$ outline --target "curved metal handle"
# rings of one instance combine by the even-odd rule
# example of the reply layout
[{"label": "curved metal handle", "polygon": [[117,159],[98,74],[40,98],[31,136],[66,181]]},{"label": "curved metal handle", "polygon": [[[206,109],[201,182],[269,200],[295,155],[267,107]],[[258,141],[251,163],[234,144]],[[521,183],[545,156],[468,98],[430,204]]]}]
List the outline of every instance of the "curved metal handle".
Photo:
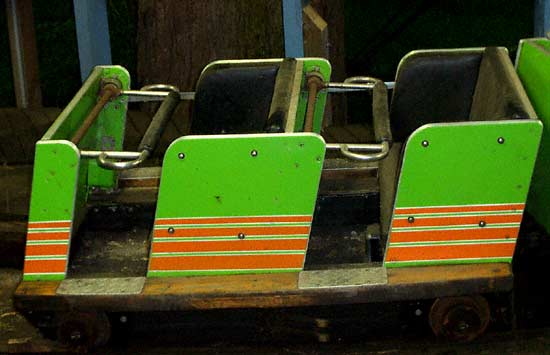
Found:
[{"label": "curved metal handle", "polygon": [[380,145],[380,152],[372,154],[364,154],[356,153],[352,152],[347,144],[340,144],[340,152],[346,157],[353,160],[368,162],[378,161],[384,159],[388,154],[390,149],[389,142],[383,141]]},{"label": "curved metal handle", "polygon": [[142,150],[137,158],[132,160],[126,161],[119,161],[109,160],[115,158],[115,157],[110,156],[108,152],[101,152],[97,158],[98,165],[103,168],[113,170],[124,170],[134,168],[141,164],[142,162],[146,160],[149,155],[149,151],[145,150]]},{"label": "curved metal handle", "polygon": [[179,88],[177,86],[166,84],[152,84],[141,87],[140,91],[170,91],[179,92]]}]

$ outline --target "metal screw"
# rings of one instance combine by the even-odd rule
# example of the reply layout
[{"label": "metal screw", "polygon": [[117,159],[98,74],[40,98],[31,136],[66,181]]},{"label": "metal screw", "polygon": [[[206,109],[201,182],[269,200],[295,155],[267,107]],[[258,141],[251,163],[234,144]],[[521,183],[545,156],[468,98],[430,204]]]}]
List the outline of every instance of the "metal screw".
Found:
[{"label": "metal screw", "polygon": [[422,144],[423,147],[428,147],[429,145],[429,141],[425,140],[423,140],[421,144]]},{"label": "metal screw", "polygon": [[414,313],[415,313],[416,316],[421,316],[423,313],[421,309],[416,309]]},{"label": "metal screw", "polygon": [[119,320],[120,320],[121,323],[126,323],[128,319],[127,320],[127,316],[123,315],[122,315]]},{"label": "metal screw", "polygon": [[173,227],[169,227],[168,229],[168,233],[173,234],[175,230]]},{"label": "metal screw", "polygon": [[499,144],[503,144],[505,141],[505,140],[503,137],[499,137],[497,140],[497,141]]},{"label": "metal screw", "polygon": [[76,330],[72,332],[71,332],[70,336],[70,340],[72,341],[76,341],[80,340],[82,336],[80,331]]},{"label": "metal screw", "polygon": [[250,154],[251,154],[252,157],[256,157],[258,154],[257,150],[252,150]]},{"label": "metal screw", "polygon": [[486,222],[482,220],[482,221],[479,222],[479,226],[481,227],[485,227],[486,226]]},{"label": "metal screw", "polygon": [[184,159],[185,158],[185,154],[183,152],[179,152],[181,153],[178,153],[178,158],[180,159]]},{"label": "metal screw", "polygon": [[245,238],[245,234],[241,232],[242,233],[238,233],[238,238],[242,240],[243,239]]},{"label": "metal screw", "polygon": [[412,216],[410,216],[407,218],[408,222],[409,223],[413,223],[415,222],[415,218]]}]

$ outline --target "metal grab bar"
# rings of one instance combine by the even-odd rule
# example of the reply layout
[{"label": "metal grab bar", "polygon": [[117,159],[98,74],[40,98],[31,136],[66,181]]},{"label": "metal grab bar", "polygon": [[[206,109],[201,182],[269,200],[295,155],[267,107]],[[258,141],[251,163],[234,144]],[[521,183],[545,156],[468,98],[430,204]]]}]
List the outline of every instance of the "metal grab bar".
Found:
[{"label": "metal grab bar", "polygon": [[[85,151],[81,152],[81,157],[92,158],[96,158],[98,165],[106,169],[115,170],[123,170],[135,168],[148,158],[156,147],[163,131],[168,121],[171,117],[177,106],[180,101],[180,96],[178,92],[169,92],[152,119],[150,124],[139,145],[138,152],[97,151]],[[115,159],[119,160],[123,159],[128,161],[115,161]]]},{"label": "metal grab bar", "polygon": [[[348,144],[344,143],[332,144],[327,144],[326,146],[327,150],[338,150],[345,156],[350,159],[354,160],[367,162],[378,161],[385,158],[389,154],[390,146],[388,141],[384,141],[379,144]],[[359,154],[352,151],[376,153],[374,154]]]}]

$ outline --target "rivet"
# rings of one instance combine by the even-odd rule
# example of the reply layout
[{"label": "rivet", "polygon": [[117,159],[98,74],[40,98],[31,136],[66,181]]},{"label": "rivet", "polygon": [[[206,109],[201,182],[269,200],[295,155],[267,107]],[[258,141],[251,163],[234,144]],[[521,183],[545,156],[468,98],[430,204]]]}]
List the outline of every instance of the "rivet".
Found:
[{"label": "rivet", "polygon": [[241,232],[242,233],[238,233],[238,238],[242,240],[243,239],[245,238],[245,234]]},{"label": "rivet", "polygon": [[422,144],[423,147],[428,147],[429,145],[429,141],[425,140],[423,140],[421,144]]},{"label": "rivet", "polygon": [[479,222],[479,226],[481,227],[485,227],[486,226],[486,222],[482,220],[482,221]]},{"label": "rivet", "polygon": [[175,230],[173,227],[169,227],[168,229],[168,233],[171,234],[173,234]]},{"label": "rivet", "polygon": [[410,216],[407,218],[408,222],[409,223],[413,223],[415,222],[415,218],[412,216]]},{"label": "rivet", "polygon": [[497,141],[499,144],[503,144],[505,141],[505,140],[503,137],[499,137],[497,140]]},{"label": "rivet", "polygon": [[250,154],[251,154],[252,157],[256,157],[258,155],[258,151],[256,150],[252,150]]},{"label": "rivet", "polygon": [[178,158],[180,159],[184,159],[185,158],[185,154],[183,152],[179,152],[181,153],[178,153]]}]

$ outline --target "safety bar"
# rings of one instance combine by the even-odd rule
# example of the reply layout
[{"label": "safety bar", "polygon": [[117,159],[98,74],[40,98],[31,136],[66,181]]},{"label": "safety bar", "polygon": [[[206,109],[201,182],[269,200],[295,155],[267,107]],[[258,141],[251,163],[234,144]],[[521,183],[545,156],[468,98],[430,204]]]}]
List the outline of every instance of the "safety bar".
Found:
[{"label": "safety bar", "polygon": [[106,104],[111,100],[119,95],[121,91],[121,85],[119,81],[115,79],[103,79],[101,83],[100,93],[100,97],[98,101],[90,111],[79,128],[71,138],[71,142],[77,145],[85,135],[93,124]]},{"label": "safety bar", "polygon": [[153,84],[142,87],[140,90],[122,90],[120,95],[127,97],[128,102],[145,102],[162,101],[168,96],[170,92],[176,92],[180,95],[180,100],[184,101],[185,100],[190,101],[194,100],[195,96],[195,92],[180,92],[176,86],[164,84]]},{"label": "safety bar", "polygon": [[[139,145],[137,152],[114,151],[81,151],[81,157],[88,158],[97,159],[98,165],[106,169],[115,170],[123,170],[135,168],[148,158],[156,147],[163,131],[168,121],[171,117],[177,106],[180,101],[180,97],[179,93],[175,91],[171,91],[167,95],[152,119],[150,124]],[[126,160],[124,161],[114,161],[116,160]]]},{"label": "safety bar", "polygon": [[[387,91],[386,83],[378,79],[370,77],[359,77],[348,78],[342,83],[326,83],[325,87],[339,90],[360,91],[371,90],[373,94],[372,104],[374,133],[377,144],[348,144],[344,143],[336,144],[327,144],[327,150],[338,150],[346,157],[353,160],[366,161],[378,161],[385,158],[389,153],[392,141],[392,137],[390,127]],[[372,154],[361,154],[357,152],[368,152]]]}]

